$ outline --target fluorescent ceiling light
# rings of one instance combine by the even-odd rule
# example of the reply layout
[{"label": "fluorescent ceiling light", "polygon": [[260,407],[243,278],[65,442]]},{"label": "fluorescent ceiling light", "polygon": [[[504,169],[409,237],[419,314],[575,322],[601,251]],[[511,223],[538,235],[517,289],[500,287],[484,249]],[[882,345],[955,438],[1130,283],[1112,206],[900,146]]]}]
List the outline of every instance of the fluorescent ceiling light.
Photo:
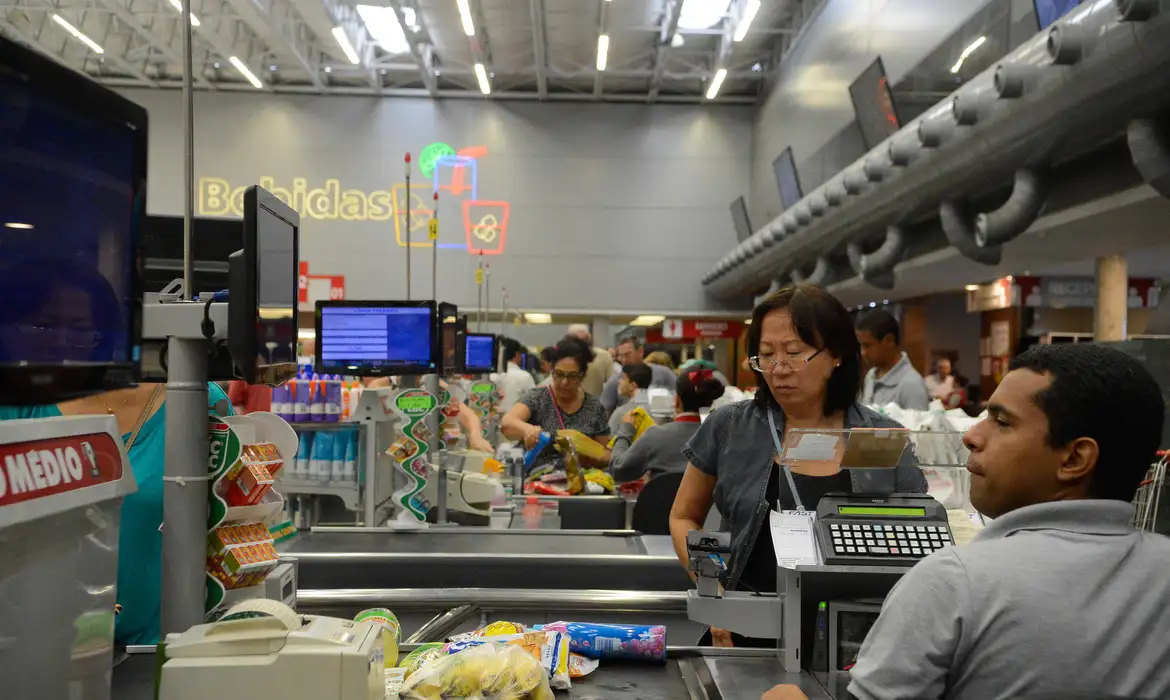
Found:
[{"label": "fluorescent ceiling light", "polygon": [[417,14],[414,8],[407,7],[402,8],[403,15],[402,20],[405,25],[410,28],[412,32],[416,32],[420,30],[417,20]]},{"label": "fluorescent ceiling light", "polygon": [[967,47],[963,51],[955,64],[951,68],[951,73],[957,73],[960,71],[965,60],[981,46],[987,41],[986,36],[980,36]]},{"label": "fluorescent ceiling light", "polygon": [[93,51],[98,54],[104,54],[104,49],[99,45],[59,15],[53,13],[52,19],[78,40],[85,44]]},{"label": "fluorescent ceiling light", "polygon": [[333,29],[332,33],[347,58],[352,64],[356,65],[360,63],[359,58],[342,27],[338,26]]},{"label": "fluorescent ceiling light", "polygon": [[630,326],[645,326],[647,327],[656,325],[664,321],[666,317],[659,315],[642,315],[637,317],[630,322]]},{"label": "fluorescent ceiling light", "polygon": [[733,35],[733,41],[738,42],[743,40],[761,6],[761,0],[748,0],[747,4]]},{"label": "fluorescent ceiling light", "polygon": [[529,323],[536,324],[548,324],[552,322],[552,318],[551,314],[545,313],[525,313],[524,316],[525,320]]},{"label": "fluorescent ceiling light", "polygon": [[259,89],[263,89],[263,84],[248,68],[237,56],[230,56],[229,61],[236,70],[241,73],[254,88]]},{"label": "fluorescent ceiling light", "polygon": [[[181,14],[182,12],[182,4],[180,0],[170,0],[170,3],[174,8],[177,11]],[[193,12],[190,13],[191,23],[193,27],[200,27],[200,22]]]},{"label": "fluorescent ceiling light", "polygon": [[470,10],[469,4],[469,0],[457,0],[457,5],[463,29],[467,36],[475,36],[475,29]]},{"label": "fluorescent ceiling light", "polygon": [[489,82],[485,67],[482,63],[476,63],[474,67],[475,72],[481,92],[485,95],[489,95],[491,92],[491,86]]},{"label": "fluorescent ceiling light", "polygon": [[685,30],[696,30],[709,29],[719,23],[727,14],[732,0],[685,0],[680,12],[678,26]]},{"label": "fluorescent ceiling light", "polygon": [[302,328],[298,330],[297,337],[302,340],[315,339],[316,336],[315,329],[308,329]]},{"label": "fluorescent ceiling light", "polygon": [[18,222],[8,222],[4,224],[5,228],[24,230],[30,230],[34,228],[34,225],[26,223]]},{"label": "fluorescent ceiling light", "polygon": [[596,66],[598,71],[603,71],[606,69],[608,49],[609,47],[609,36],[606,34],[601,34],[598,38],[597,59]]},{"label": "fluorescent ceiling light", "polygon": [[401,54],[409,52],[409,45],[402,26],[392,8],[387,7],[358,4],[356,9],[372,38],[387,52],[393,54]]},{"label": "fluorescent ceiling light", "polygon": [[710,84],[710,85],[706,94],[706,99],[711,100],[715,99],[727,74],[727,70],[725,68],[721,68],[716,73]]},{"label": "fluorescent ceiling light", "polygon": [[979,289],[979,285],[973,284],[969,284],[964,287],[965,291],[976,291]]}]

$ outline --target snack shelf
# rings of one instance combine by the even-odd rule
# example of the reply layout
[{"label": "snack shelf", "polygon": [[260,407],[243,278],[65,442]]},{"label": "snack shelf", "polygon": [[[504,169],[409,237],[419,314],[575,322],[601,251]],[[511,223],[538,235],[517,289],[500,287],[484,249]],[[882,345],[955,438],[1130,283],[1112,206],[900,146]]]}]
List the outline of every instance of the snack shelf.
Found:
[{"label": "snack shelf", "polygon": [[222,522],[226,523],[250,521],[257,521],[264,522],[284,509],[284,500],[279,493],[274,490],[269,490],[263,501],[257,504],[248,506],[227,506]]},{"label": "snack shelf", "polygon": [[302,495],[323,495],[334,496],[341,499],[348,510],[355,511],[361,510],[361,488],[355,483],[341,485],[312,480],[286,478],[278,480],[276,486],[284,493]]}]

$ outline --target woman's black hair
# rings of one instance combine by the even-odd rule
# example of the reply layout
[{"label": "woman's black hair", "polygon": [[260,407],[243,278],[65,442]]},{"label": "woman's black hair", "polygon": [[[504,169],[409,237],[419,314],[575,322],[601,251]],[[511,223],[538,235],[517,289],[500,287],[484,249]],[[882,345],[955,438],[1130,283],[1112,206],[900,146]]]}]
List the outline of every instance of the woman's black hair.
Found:
[{"label": "woman's black hair", "polygon": [[592,359],[592,348],[582,340],[567,335],[555,345],[548,361],[554,366],[559,360],[570,358],[575,360],[579,366],[579,372],[585,373]]},{"label": "woman's black hair", "polygon": [[698,368],[694,370],[681,372],[676,381],[676,392],[680,400],[684,412],[695,413],[710,406],[725,393],[725,386],[715,377],[711,371],[703,368]]},{"label": "woman's black hair", "polygon": [[[853,324],[848,312],[836,298],[823,289],[814,285],[798,284],[782,288],[763,300],[754,308],[747,338],[747,352],[749,356],[758,355],[764,317],[775,311],[787,310],[790,314],[795,332],[802,341],[810,346],[829,353],[840,362],[828,380],[823,411],[826,416],[846,409],[856,402],[861,382],[860,347]],[[764,409],[778,408],[766,378],[760,372],[756,372],[758,389],[755,396],[756,405]]]}]

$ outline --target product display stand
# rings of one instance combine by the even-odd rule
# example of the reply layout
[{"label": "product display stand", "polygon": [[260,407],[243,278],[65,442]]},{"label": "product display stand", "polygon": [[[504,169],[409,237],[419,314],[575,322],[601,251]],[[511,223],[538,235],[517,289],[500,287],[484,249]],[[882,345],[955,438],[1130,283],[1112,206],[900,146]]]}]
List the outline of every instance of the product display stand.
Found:
[{"label": "product display stand", "polygon": [[494,445],[498,443],[499,422],[497,410],[501,398],[497,385],[485,376],[472,382],[468,404],[480,419],[484,438]]},{"label": "product display stand", "polygon": [[[437,413],[438,399],[426,389],[399,389],[389,400],[390,408],[398,418],[398,428],[401,434],[392,444],[389,451],[398,468],[407,478],[407,484],[393,493],[393,502],[402,508],[398,516],[405,522],[425,523],[431,505],[423,495],[429,473],[427,456],[431,451],[432,442],[437,440]],[[436,425],[435,431],[431,431],[431,423]]]},{"label": "product display stand", "polygon": [[363,390],[359,397],[358,404],[351,414],[351,420],[365,427],[365,438],[362,442],[361,464],[364,471],[364,480],[362,480],[362,508],[365,528],[378,527],[377,514],[379,503],[380,475],[378,467],[379,450],[378,431],[379,426],[388,426],[399,420],[389,406],[395,392],[387,388]]}]

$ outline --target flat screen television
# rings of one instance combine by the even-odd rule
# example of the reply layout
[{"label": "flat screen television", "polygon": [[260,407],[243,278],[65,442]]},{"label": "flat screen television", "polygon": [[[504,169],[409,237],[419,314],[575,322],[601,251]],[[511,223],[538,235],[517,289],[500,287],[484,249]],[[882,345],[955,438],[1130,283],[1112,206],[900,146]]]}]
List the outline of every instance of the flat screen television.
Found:
[{"label": "flat screen television", "polygon": [[141,352],[142,266],[137,252],[146,201],[148,119],[146,110],[85,76],[0,36],[0,300],[0,402],[12,404],[50,403],[132,385],[139,373]]},{"label": "flat screen television", "polygon": [[316,341],[316,372],[367,377],[390,376],[412,376],[436,373],[440,360],[437,307],[435,301],[317,301],[315,311]]},{"label": "flat screen television", "polygon": [[464,368],[468,374],[483,374],[497,371],[497,336],[493,334],[468,333],[464,335],[465,341]]},{"label": "flat screen television", "polygon": [[882,60],[878,56],[850,86],[849,90],[858,123],[867,149],[872,149],[899,130],[901,125],[887,75]]},{"label": "flat screen television", "polygon": [[746,240],[751,236],[753,232],[746,207],[746,203],[743,196],[738,196],[730,205],[730,211],[738,241],[742,242]]},{"label": "flat screen television", "polygon": [[786,210],[796,205],[804,196],[796,168],[791,147],[787,147],[773,162],[773,168],[783,208]]},{"label": "flat screen television", "polygon": [[1081,0],[1033,0],[1034,7],[1038,22],[1040,31],[1047,29],[1049,26],[1079,5]]}]

